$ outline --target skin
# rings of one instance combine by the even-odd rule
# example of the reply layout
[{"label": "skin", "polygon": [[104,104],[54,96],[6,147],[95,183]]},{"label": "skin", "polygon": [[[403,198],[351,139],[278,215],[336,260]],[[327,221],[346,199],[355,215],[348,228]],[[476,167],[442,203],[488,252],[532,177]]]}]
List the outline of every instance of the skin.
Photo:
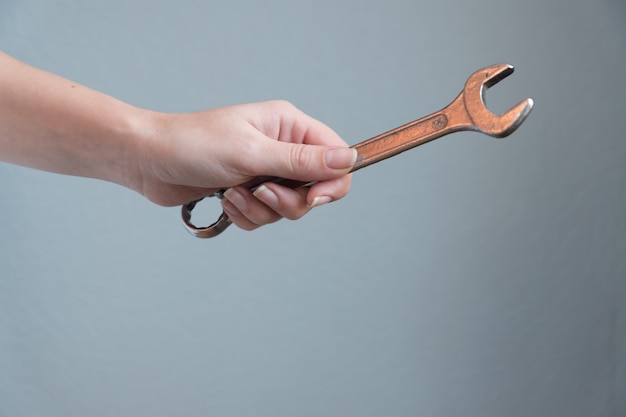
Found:
[{"label": "skin", "polygon": [[[0,161],[62,174],[80,176],[113,182],[136,191],[155,203],[164,206],[180,205],[227,188],[222,205],[234,224],[245,230],[252,230],[283,218],[298,219],[312,208],[344,197],[349,191],[351,179],[350,170],[356,160],[356,153],[330,128],[300,111],[288,102],[276,101],[240,105],[182,114],[170,114],[141,109],[47,72],[32,67],[0,52]],[[319,181],[314,186],[294,190],[272,183],[263,184],[253,193],[240,185],[255,177],[267,175],[306,181]]]}]

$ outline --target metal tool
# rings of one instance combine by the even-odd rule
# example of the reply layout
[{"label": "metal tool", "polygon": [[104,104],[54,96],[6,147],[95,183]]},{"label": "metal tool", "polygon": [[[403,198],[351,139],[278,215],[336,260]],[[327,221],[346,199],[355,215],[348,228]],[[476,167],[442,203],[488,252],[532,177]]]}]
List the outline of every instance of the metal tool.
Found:
[{"label": "metal tool", "polygon": [[[460,131],[475,131],[499,138],[508,136],[520,126],[533,108],[533,99],[527,98],[502,115],[495,115],[486,108],[484,96],[486,90],[514,72],[514,67],[507,64],[496,64],[475,72],[467,79],[464,89],[454,101],[442,110],[352,146],[358,152],[357,160],[351,172],[355,171],[448,134]],[[196,227],[191,222],[191,213],[200,199],[187,204],[182,207],[182,217],[187,230],[198,238],[209,238],[218,235],[230,225],[232,221],[223,212],[216,222],[207,227]],[[294,188],[313,184],[286,179],[271,177],[262,177],[244,185],[252,190],[265,182],[273,182]],[[221,199],[225,190],[222,190],[212,195]]]}]

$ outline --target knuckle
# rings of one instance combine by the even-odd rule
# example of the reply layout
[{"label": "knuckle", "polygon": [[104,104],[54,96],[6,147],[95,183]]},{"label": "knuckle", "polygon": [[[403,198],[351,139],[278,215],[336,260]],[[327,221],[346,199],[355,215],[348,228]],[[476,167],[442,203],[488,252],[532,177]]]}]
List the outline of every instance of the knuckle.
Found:
[{"label": "knuckle", "polygon": [[[296,144],[290,148],[289,157],[291,169],[294,174],[299,173],[308,173],[313,166],[314,160],[314,156],[312,152],[311,153],[311,148],[300,144]],[[302,179],[308,179],[307,177]]]},{"label": "knuckle", "polygon": [[234,217],[236,218],[231,217],[232,222],[239,228],[246,231],[251,231],[256,229],[260,226],[250,221],[246,218],[238,217]]},{"label": "knuckle", "polygon": [[308,213],[309,209],[306,207],[299,207],[298,209],[289,211],[289,212],[283,214],[286,219],[291,220],[297,220],[301,219],[304,215]]},{"label": "knuckle", "polygon": [[284,217],[287,219],[293,221],[301,219],[304,215],[306,213],[294,213],[296,214],[291,214],[287,216]]},{"label": "knuckle", "polygon": [[266,101],[266,105],[274,111],[279,112],[284,112],[293,110],[295,107],[292,103],[286,100],[281,99],[277,99],[275,100],[271,100],[267,102]]},{"label": "knuckle", "polygon": [[236,223],[237,226],[243,230],[248,231],[252,231],[257,229],[258,227],[259,229],[259,225],[246,223],[244,224],[238,224]]},{"label": "knuckle", "polygon": [[252,222],[259,226],[270,224],[276,222],[282,218],[281,216],[274,212],[264,212],[259,214],[258,214],[253,218],[250,219]]}]

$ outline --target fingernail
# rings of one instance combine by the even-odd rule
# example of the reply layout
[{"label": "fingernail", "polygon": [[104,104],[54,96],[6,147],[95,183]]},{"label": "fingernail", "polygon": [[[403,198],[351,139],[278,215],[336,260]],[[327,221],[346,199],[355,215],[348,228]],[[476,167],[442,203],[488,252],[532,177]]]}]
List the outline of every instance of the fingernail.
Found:
[{"label": "fingernail", "polygon": [[308,206],[311,208],[318,207],[324,204],[330,203],[332,200],[332,198],[328,196],[319,196],[314,198],[313,202]]},{"label": "fingernail", "polygon": [[243,195],[233,188],[229,188],[229,189],[225,191],[223,195],[225,199],[231,202],[238,210],[243,211],[247,210],[248,204],[246,200]]},{"label": "fingernail", "polygon": [[264,185],[260,185],[253,193],[253,195],[264,203],[270,207],[275,209],[279,207],[279,200],[277,195],[267,187]]},{"label": "fingernail", "polygon": [[334,148],[326,151],[325,156],[325,162],[328,167],[334,169],[347,169],[352,167],[356,161],[357,157],[357,150],[350,148]]}]

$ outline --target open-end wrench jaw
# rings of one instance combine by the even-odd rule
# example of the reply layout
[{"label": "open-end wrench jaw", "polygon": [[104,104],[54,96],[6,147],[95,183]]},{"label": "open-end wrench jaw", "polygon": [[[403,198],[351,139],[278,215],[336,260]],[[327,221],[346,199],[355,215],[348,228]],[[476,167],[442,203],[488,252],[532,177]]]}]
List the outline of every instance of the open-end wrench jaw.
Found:
[{"label": "open-end wrench jaw", "polygon": [[476,130],[491,136],[500,138],[505,137],[511,134],[520,126],[532,110],[534,104],[532,98],[527,98],[502,115],[496,115],[489,111],[485,103],[485,91],[514,72],[514,66],[507,64],[497,64],[482,69],[471,75],[467,80],[462,94],[466,111],[472,122]]}]

